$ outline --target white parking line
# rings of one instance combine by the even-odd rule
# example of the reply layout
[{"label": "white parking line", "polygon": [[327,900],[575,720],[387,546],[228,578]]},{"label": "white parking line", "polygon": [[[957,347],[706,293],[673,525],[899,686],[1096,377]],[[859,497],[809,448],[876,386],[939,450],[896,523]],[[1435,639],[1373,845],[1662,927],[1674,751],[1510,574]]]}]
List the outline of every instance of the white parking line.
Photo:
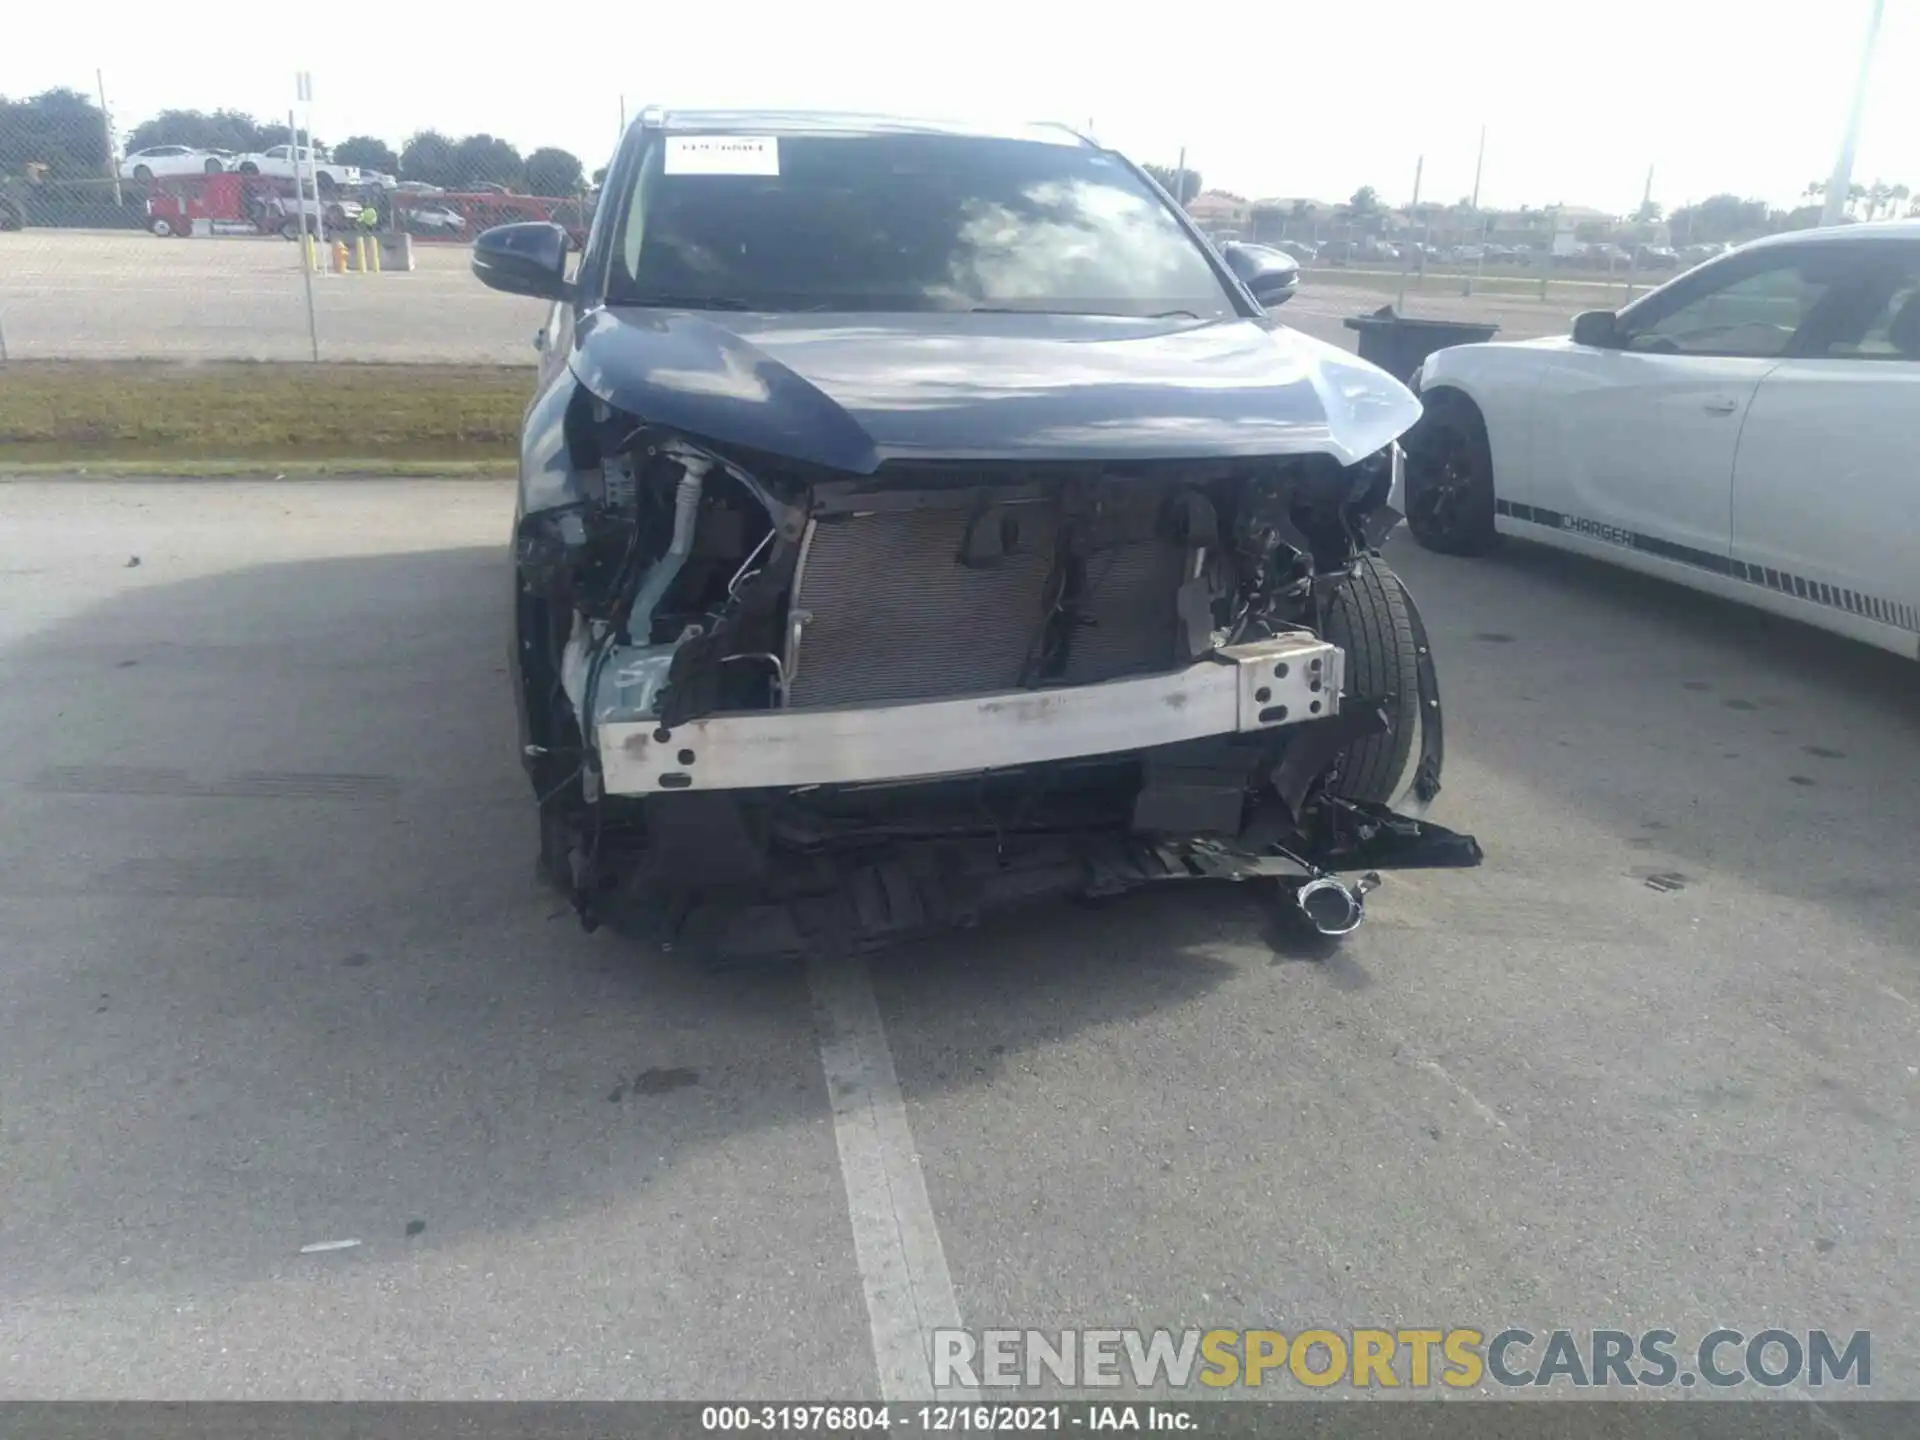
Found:
[{"label": "white parking line", "polygon": [[930,1361],[932,1331],[960,1327],[957,1303],[868,971],[857,958],[816,961],[809,968],[810,988],[856,1254],[866,1299],[882,1398],[888,1401],[961,1401],[977,1398],[963,1390],[934,1387]]}]

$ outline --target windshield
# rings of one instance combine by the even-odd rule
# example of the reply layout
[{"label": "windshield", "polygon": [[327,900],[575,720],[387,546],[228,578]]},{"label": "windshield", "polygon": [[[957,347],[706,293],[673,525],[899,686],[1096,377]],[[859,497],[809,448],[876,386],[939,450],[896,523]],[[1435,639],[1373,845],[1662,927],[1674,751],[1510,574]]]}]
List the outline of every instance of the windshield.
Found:
[{"label": "windshield", "polygon": [[1210,263],[1156,194],[1118,158],[1090,147],[1004,139],[918,134],[759,138],[669,136],[656,138],[623,205],[609,296],[617,303],[766,310],[904,311],[998,309],[1122,315],[1185,313],[1208,319],[1237,313]]}]

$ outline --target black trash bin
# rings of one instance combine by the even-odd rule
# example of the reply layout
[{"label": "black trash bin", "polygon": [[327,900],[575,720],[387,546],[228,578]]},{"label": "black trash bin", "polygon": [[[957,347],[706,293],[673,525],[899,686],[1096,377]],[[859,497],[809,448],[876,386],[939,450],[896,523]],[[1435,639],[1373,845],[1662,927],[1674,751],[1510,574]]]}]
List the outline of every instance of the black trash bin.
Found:
[{"label": "black trash bin", "polygon": [[1485,342],[1498,332],[1497,324],[1400,317],[1389,304],[1374,313],[1345,319],[1345,326],[1359,333],[1358,351],[1360,358],[1374,364],[1404,383],[1410,383],[1428,356],[1441,349],[1457,345]]}]

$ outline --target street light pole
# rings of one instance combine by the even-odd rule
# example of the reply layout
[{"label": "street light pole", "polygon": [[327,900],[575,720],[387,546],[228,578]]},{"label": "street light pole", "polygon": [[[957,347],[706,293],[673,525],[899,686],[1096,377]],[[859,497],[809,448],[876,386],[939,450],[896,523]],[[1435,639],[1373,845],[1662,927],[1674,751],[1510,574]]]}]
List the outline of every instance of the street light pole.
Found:
[{"label": "street light pole", "polygon": [[[1418,208],[1424,162],[1424,155],[1417,158],[1413,187],[1412,199],[1409,205],[1408,232],[1412,236]],[[1410,259],[1404,246],[1401,254],[1402,266],[1395,305],[1396,312],[1404,308]],[[1421,263],[1424,271],[1424,252]]]},{"label": "street light pole", "polygon": [[1490,237],[1491,224],[1481,217],[1479,206],[1486,142],[1486,126],[1482,124],[1480,131],[1472,193],[1469,202],[1470,219],[1479,227],[1479,253],[1476,259],[1475,272],[1465,277],[1462,295],[1471,297],[1476,279],[1484,273],[1485,249]]},{"label": "street light pole", "polygon": [[1821,222],[1822,226],[1835,226],[1842,222],[1851,187],[1851,176],[1884,7],[1884,0],[1872,0],[1866,39],[1846,129],[1834,169],[1827,185]]},{"label": "street light pole", "polygon": [[115,152],[115,138],[111,115],[107,105],[104,83],[103,72],[96,68],[96,82],[103,122],[103,133],[106,150],[106,169],[113,188],[114,203],[117,208],[123,206],[123,198],[119,168]]}]

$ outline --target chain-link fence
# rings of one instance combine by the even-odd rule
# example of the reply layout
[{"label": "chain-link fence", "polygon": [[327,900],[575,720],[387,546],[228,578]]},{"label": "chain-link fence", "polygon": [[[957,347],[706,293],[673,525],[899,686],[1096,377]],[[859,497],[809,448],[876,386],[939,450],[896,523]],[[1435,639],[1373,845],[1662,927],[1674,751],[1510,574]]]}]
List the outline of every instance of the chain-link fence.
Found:
[{"label": "chain-link fence", "polygon": [[[397,144],[353,133],[330,148],[287,120],[267,122],[229,111],[168,110],[119,133],[105,108],[79,91],[57,90],[22,100],[0,99],[0,357],[529,362],[542,307],[488,292],[469,274],[467,243],[491,224],[549,219],[583,235],[597,198],[590,163],[552,146],[523,153],[499,136],[418,133]],[[1650,203],[1629,217],[1560,205],[1502,211],[1469,203],[1396,205],[1365,188],[1345,201],[1245,198],[1202,188],[1198,172],[1158,169],[1208,234],[1287,248],[1302,262],[1307,282],[1288,316],[1308,328],[1331,315],[1378,307],[1381,296],[1430,313],[1493,312],[1510,333],[1548,333],[1576,309],[1620,304],[1739,239],[1817,220],[1816,186],[1791,210],[1725,195],[1666,214]],[[1905,186],[1874,185],[1852,198],[1857,219],[1904,213],[1916,203]]]},{"label": "chain-link fence", "polygon": [[550,146],[525,155],[495,136],[414,135],[397,151],[378,139],[357,135],[331,148],[285,122],[272,126],[232,112],[168,111],[117,139],[105,111],[77,91],[59,90],[16,102],[0,98],[0,358],[439,361],[513,363],[529,361],[542,307],[487,292],[468,272],[468,242],[493,224],[551,220],[583,238],[595,201],[595,186],[579,158]]},{"label": "chain-link fence", "polygon": [[1499,212],[1469,206],[1354,209],[1351,205],[1314,206],[1298,212],[1255,204],[1216,207],[1226,215],[1208,227],[1217,238],[1235,238],[1284,249],[1308,268],[1357,285],[1366,276],[1404,277],[1408,293],[1480,293],[1550,299],[1560,290],[1621,303],[1724,250],[1726,244],[1690,244],[1664,221],[1609,216],[1597,211],[1552,209]]}]

